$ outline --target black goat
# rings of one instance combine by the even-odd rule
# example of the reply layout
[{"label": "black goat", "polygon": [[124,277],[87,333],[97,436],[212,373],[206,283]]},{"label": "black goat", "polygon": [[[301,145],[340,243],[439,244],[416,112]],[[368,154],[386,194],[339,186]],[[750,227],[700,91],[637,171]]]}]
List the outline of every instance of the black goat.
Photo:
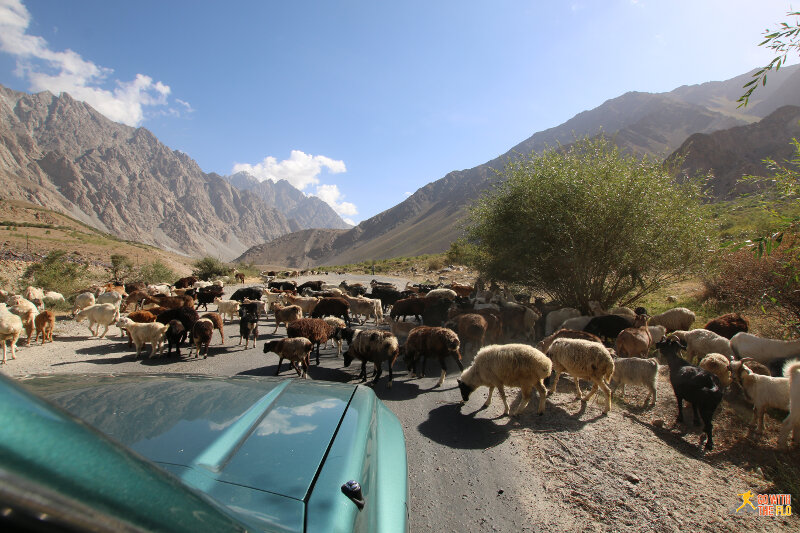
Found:
[{"label": "black goat", "polygon": [[657,348],[670,369],[670,380],[677,402],[678,413],[676,423],[683,422],[683,413],[682,408],[684,400],[691,402],[693,410],[693,420],[695,425],[699,425],[701,418],[704,425],[703,431],[707,435],[706,450],[713,450],[712,425],[712,420],[714,413],[722,399],[723,393],[719,380],[714,374],[694,366],[679,356],[680,350],[687,348],[678,339],[671,337],[666,337],[656,344]]},{"label": "black goat", "polygon": [[185,341],[188,335],[188,332],[180,321],[175,319],[168,322],[169,327],[165,335],[168,347],[167,356],[170,357],[173,345],[176,347],[176,353],[177,357],[181,357],[180,347],[181,343]]},{"label": "black goat", "polygon": [[622,330],[633,326],[633,319],[617,315],[612,314],[610,315],[604,315],[593,317],[584,328],[583,331],[594,334],[601,338],[610,339],[615,339]]},{"label": "black goat", "polygon": [[241,302],[245,299],[254,300],[260,300],[263,294],[263,289],[256,287],[246,287],[238,289],[231,295],[230,299],[235,300]]}]

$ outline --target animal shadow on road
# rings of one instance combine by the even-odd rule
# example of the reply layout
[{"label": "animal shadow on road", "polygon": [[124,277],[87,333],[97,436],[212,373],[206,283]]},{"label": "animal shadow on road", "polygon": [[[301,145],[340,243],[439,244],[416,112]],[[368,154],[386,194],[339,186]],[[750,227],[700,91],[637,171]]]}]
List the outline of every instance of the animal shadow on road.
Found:
[{"label": "animal shadow on road", "polygon": [[444,446],[457,449],[486,449],[497,445],[505,441],[509,436],[510,427],[498,423],[490,419],[476,417],[475,413],[461,414],[461,403],[449,403],[440,406],[430,411],[428,419],[419,425],[418,429],[422,435]]}]

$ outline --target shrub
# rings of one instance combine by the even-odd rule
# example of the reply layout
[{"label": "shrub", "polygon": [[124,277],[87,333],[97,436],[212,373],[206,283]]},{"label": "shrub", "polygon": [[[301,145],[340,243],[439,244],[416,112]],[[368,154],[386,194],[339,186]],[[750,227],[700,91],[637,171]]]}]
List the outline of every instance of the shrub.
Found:
[{"label": "shrub", "polygon": [[24,272],[22,278],[28,284],[63,293],[68,294],[72,293],[86,283],[89,276],[87,266],[70,261],[65,251],[57,250],[49,253],[41,262],[31,264]]},{"label": "shrub", "polygon": [[228,276],[232,275],[232,268],[214,257],[207,256],[193,263],[194,268],[192,272],[193,275],[202,280],[209,280],[219,276]]},{"label": "shrub", "polygon": [[179,278],[178,274],[162,262],[157,260],[152,263],[142,265],[139,269],[137,278],[147,284],[168,283],[172,283]]}]

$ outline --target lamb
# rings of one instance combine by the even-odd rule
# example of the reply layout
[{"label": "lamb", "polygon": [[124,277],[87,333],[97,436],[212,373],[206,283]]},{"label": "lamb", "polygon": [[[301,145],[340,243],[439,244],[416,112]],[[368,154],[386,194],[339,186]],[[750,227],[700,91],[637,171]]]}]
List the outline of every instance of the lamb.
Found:
[{"label": "lamb", "polygon": [[[440,327],[420,326],[411,331],[403,348],[405,362],[409,371],[424,378],[427,358],[432,356],[438,358],[442,370],[440,378],[435,387],[440,387],[446,376],[446,357],[452,357],[463,373],[463,365],[461,361],[460,342],[455,332],[449,329]],[[417,370],[419,363],[419,373]]]},{"label": "lamb", "polygon": [[288,338],[304,337],[312,342],[316,347],[316,362],[319,366],[319,352],[321,343],[325,343],[331,338],[335,337],[340,330],[318,318],[302,318],[288,323],[286,327]]},{"label": "lamb", "polygon": [[703,328],[714,332],[730,340],[736,333],[743,332],[747,332],[749,328],[749,321],[739,313],[730,313],[720,316],[709,321]]},{"label": "lamb", "polygon": [[692,404],[695,425],[699,425],[701,417],[704,425],[703,431],[707,438],[705,450],[713,450],[712,423],[713,415],[722,399],[723,392],[718,379],[715,375],[692,365],[678,355],[681,349],[687,348],[675,337],[668,336],[656,345],[659,351],[669,366],[670,372],[670,380],[677,402],[677,415],[676,424],[683,422],[683,404],[684,398]]},{"label": "lamb", "polygon": [[234,315],[238,313],[240,302],[235,300],[224,300],[218,297],[213,301],[217,306],[217,311],[223,318],[223,322],[227,314],[231,321],[235,320],[234,319]]},{"label": "lamb", "polygon": [[[740,384],[745,393],[746,398],[753,403],[754,412],[753,423],[757,423],[756,433],[763,433],[763,422],[764,414],[767,408],[775,408],[788,411],[790,404],[790,385],[788,377],[776,377],[764,376],[754,373],[748,368],[744,366],[740,375]],[[800,365],[797,360],[792,363]]]},{"label": "lamb", "polygon": [[112,304],[96,304],[83,309],[75,315],[76,322],[80,322],[84,320],[88,320],[90,332],[96,336],[99,334],[99,328],[101,325],[105,328],[103,334],[98,337],[103,338],[106,334],[110,325],[115,323],[119,318],[119,309]]},{"label": "lamb", "polygon": [[170,326],[158,322],[146,323],[136,323],[128,318],[121,318],[117,324],[120,327],[125,327],[129,333],[132,341],[136,348],[136,354],[135,359],[139,357],[143,345],[147,343],[151,343],[151,350],[149,358],[154,357],[156,353],[160,353],[162,348],[164,335]]},{"label": "lamb", "polygon": [[283,323],[288,329],[288,324],[297,320],[302,319],[303,315],[301,307],[295,305],[283,306],[276,302],[270,305],[270,310],[272,310],[275,316],[275,329],[272,333],[276,333],[281,323]]},{"label": "lamb", "polygon": [[546,354],[550,346],[557,338],[566,338],[581,339],[601,343],[601,339],[595,335],[586,332],[561,328],[549,336],[545,338],[537,344],[536,348]]},{"label": "lamb", "polygon": [[492,345],[481,348],[469,368],[463,372],[458,382],[463,402],[467,401],[471,393],[480,386],[487,386],[489,390],[487,399],[483,406],[488,407],[491,403],[494,388],[498,389],[504,405],[504,415],[509,414],[509,407],[504,390],[504,386],[519,387],[522,397],[514,412],[510,413],[513,416],[523,411],[530,401],[532,388],[536,388],[539,398],[538,415],[544,414],[547,392],[543,381],[552,372],[552,362],[541,351],[524,344],[508,344],[506,345]]},{"label": "lamb", "polygon": [[783,449],[788,449],[788,437],[791,430],[795,442],[800,441],[800,363],[796,362],[789,362],[784,366],[783,375],[790,381],[790,400],[789,413],[782,423],[778,439],[778,448]]},{"label": "lamb", "polygon": [[781,359],[789,359],[800,356],[800,340],[788,341],[784,341],[772,339],[762,338],[752,334],[744,332],[740,332],[733,336],[730,341],[730,347],[737,358],[741,359],[747,357],[752,358],[759,362],[769,366],[774,361]]},{"label": "lamb", "polygon": [[617,337],[615,346],[618,357],[646,357],[652,344],[652,337],[647,325],[647,315],[638,315],[634,321],[633,327],[624,329]]},{"label": "lamb", "polygon": [[724,355],[719,353],[711,353],[703,357],[698,366],[703,369],[717,376],[722,387],[728,387],[732,381],[730,367],[730,359]]},{"label": "lamb", "polygon": [[209,346],[212,338],[214,326],[212,321],[207,318],[200,318],[193,324],[191,332],[192,343],[190,345],[190,356],[193,348],[196,348],[197,352],[194,357],[199,357],[201,349],[201,347],[205,346],[205,352],[203,357],[207,359]]},{"label": "lamb", "polygon": [[662,313],[652,316],[649,321],[649,325],[661,325],[666,327],[668,333],[676,330],[689,330],[696,317],[695,313],[688,309],[683,307],[679,307],[670,309]]},{"label": "lamb", "polygon": [[[274,352],[279,356],[279,361],[275,375],[279,374],[283,359],[289,360],[300,378],[306,379],[308,370],[310,354],[312,347],[312,342],[305,338],[300,337],[298,338],[289,338],[270,341],[265,344],[263,349],[264,353]],[[298,369],[298,362],[300,366]]]},{"label": "lamb", "polygon": [[3,357],[2,364],[5,364],[7,357],[7,347],[6,343],[10,340],[11,350],[11,359],[16,359],[16,344],[23,330],[23,325],[20,317],[9,312],[5,304],[0,304],[0,339],[3,345]]},{"label": "lamb", "polygon": [[96,303],[94,294],[90,292],[79,293],[76,297],[75,296],[72,312],[73,317],[77,311],[79,311],[93,305]]},{"label": "lamb", "polygon": [[624,397],[626,384],[633,385],[641,385],[648,388],[648,396],[646,397],[643,405],[646,407],[652,397],[652,406],[655,406],[657,394],[656,385],[659,365],[656,358],[645,359],[633,357],[634,358],[614,358],[614,370],[611,380],[611,391],[612,397],[617,387],[621,387],[621,397]]},{"label": "lamb", "polygon": [[374,378],[372,382],[373,387],[381,377],[383,361],[388,361],[389,377],[387,388],[391,388],[393,376],[392,369],[399,352],[398,340],[392,333],[381,330],[357,330],[348,344],[348,350],[343,354],[344,366],[348,367],[354,358],[362,360],[360,376],[365,383],[367,377],[366,366],[368,361],[372,361],[375,368]]},{"label": "lamb", "polygon": [[703,329],[695,329],[690,331],[676,330],[668,335],[677,338],[686,344],[687,348],[686,356],[688,361],[692,361],[699,360],[706,355],[710,353],[720,353],[730,359],[734,354],[731,343],[729,340],[713,332]]},{"label": "lamb", "polygon": [[333,297],[329,298],[322,298],[314,309],[311,314],[311,318],[321,318],[327,316],[336,316],[342,318],[349,327],[350,325],[349,309],[350,305],[343,297]]},{"label": "lamb", "polygon": [[224,345],[225,340],[224,331],[224,321],[218,313],[214,312],[208,312],[203,314],[200,318],[210,319],[214,328],[219,331],[221,340],[219,345]]},{"label": "lamb", "polygon": [[468,313],[459,315],[444,325],[446,327],[455,331],[458,335],[465,352],[467,344],[473,345],[476,353],[484,346],[486,332],[488,327],[488,323],[484,317],[478,314],[472,313]]},{"label": "lamb", "polygon": [[52,311],[46,310],[39,313],[34,320],[36,331],[36,335],[34,339],[34,342],[38,340],[40,333],[42,337],[42,344],[48,341],[53,343],[53,339],[52,337],[55,324],[55,315]]},{"label": "lamb", "polygon": [[[579,339],[559,338],[553,342],[547,352],[553,363],[553,370],[555,374],[548,395],[554,394],[561,372],[569,373],[573,378],[578,399],[587,403],[599,388],[607,396],[603,412],[607,413],[611,407],[611,393],[608,383],[614,371],[614,362],[608,350],[600,343]],[[581,379],[593,382],[593,388],[586,396],[582,396],[579,381]]]},{"label": "lamb", "polygon": [[567,319],[581,316],[581,312],[579,310],[572,308],[563,308],[549,312],[545,317],[545,336],[549,336]]},{"label": "lamb", "polygon": [[173,344],[176,348],[176,353],[177,357],[181,357],[180,346],[186,339],[188,335],[188,332],[180,321],[176,319],[169,321],[167,331],[165,335],[168,347],[167,356],[171,356]]}]

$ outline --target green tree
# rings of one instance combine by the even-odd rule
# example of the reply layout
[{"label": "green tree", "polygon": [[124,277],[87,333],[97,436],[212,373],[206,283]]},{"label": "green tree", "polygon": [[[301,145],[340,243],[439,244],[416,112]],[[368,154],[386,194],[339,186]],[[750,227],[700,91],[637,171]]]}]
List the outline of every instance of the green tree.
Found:
[{"label": "green tree", "polygon": [[202,280],[208,280],[217,276],[230,276],[232,272],[232,268],[222,262],[218,259],[210,256],[207,256],[193,263],[194,270],[193,268],[192,274]]},{"label": "green tree", "polygon": [[110,258],[111,262],[111,270],[112,278],[117,281],[122,281],[131,274],[134,266],[132,260],[127,256],[119,254],[112,254]]},{"label": "green tree", "polygon": [[626,305],[670,282],[684,278],[701,265],[709,245],[708,231],[701,203],[701,184],[695,180],[674,180],[672,171],[654,159],[623,155],[611,141],[602,136],[579,140],[570,146],[515,158],[504,167],[505,181],[481,197],[471,211],[466,231],[477,265],[483,278],[522,287],[586,311],[589,300],[597,300],[605,307],[615,303]]},{"label": "green tree", "polygon": [[138,277],[140,280],[147,284],[166,283],[173,283],[180,277],[177,273],[160,261],[157,260],[152,263],[144,264],[139,268]]},{"label": "green tree", "polygon": [[51,251],[41,262],[30,264],[23,273],[23,279],[28,283],[45,289],[61,292],[66,295],[74,292],[82,285],[86,283],[89,276],[87,266],[68,261],[67,251],[59,250]]},{"label": "green tree", "polygon": [[[736,101],[740,102],[739,108],[747,105],[750,97],[759,85],[766,85],[768,72],[777,70],[787,62],[789,53],[793,51],[800,52],[800,23],[797,19],[792,23],[781,22],[774,30],[765,30],[764,35],[765,39],[759,44],[773,50],[777,54],[770,63],[760,69],[753,75],[753,79],[743,86],[747,91]],[[786,16],[791,17],[800,17],[800,12],[790,12]]]}]

